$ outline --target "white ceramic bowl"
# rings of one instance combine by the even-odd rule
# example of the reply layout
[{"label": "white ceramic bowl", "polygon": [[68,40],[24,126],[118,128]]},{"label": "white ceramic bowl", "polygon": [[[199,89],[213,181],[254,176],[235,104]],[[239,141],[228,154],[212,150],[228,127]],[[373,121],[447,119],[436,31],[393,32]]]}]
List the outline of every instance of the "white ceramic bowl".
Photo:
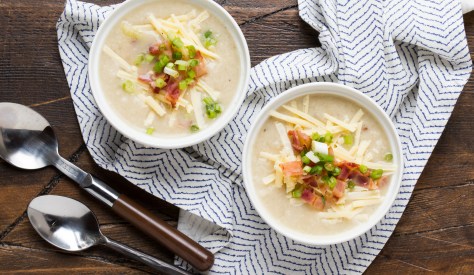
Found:
[{"label": "white ceramic bowl", "polygon": [[179,148],[195,145],[208,139],[217,133],[225,127],[235,115],[243,102],[248,84],[250,71],[250,57],[247,44],[245,38],[238,25],[229,13],[223,8],[212,0],[189,0],[188,2],[201,7],[219,19],[224,24],[236,43],[236,47],[239,52],[241,66],[238,86],[233,99],[223,112],[209,127],[202,131],[181,137],[159,137],[148,135],[142,131],[139,131],[122,120],[119,116],[108,103],[102,90],[98,73],[101,50],[111,30],[119,24],[123,17],[138,7],[154,2],[159,5],[160,0],[128,0],[123,3],[114,11],[109,16],[101,25],[95,37],[90,51],[88,69],[90,83],[93,95],[100,110],[110,124],[122,134],[138,143],[153,147],[166,149]]},{"label": "white ceramic bowl", "polygon": [[[310,83],[289,89],[275,98],[265,106],[255,119],[248,133],[244,147],[242,161],[243,177],[246,191],[253,205],[263,220],[279,233],[287,237],[299,242],[312,245],[328,245],[340,243],[356,238],[369,230],[379,222],[388,211],[397,196],[401,182],[403,166],[401,144],[393,124],[390,119],[382,109],[373,101],[368,97],[360,92],[350,87],[344,85],[332,83]],[[278,220],[272,217],[260,200],[255,189],[255,184],[262,184],[258,182],[255,183],[252,176],[254,167],[251,165],[252,155],[260,153],[254,151],[253,144],[262,126],[269,117],[269,112],[277,109],[282,105],[294,99],[308,94],[310,95],[325,94],[341,96],[362,106],[377,120],[388,137],[390,146],[393,150],[393,161],[399,168],[391,177],[386,195],[384,197],[383,201],[378,207],[375,212],[371,214],[368,221],[358,225],[347,231],[322,236],[305,234],[281,224]]]}]

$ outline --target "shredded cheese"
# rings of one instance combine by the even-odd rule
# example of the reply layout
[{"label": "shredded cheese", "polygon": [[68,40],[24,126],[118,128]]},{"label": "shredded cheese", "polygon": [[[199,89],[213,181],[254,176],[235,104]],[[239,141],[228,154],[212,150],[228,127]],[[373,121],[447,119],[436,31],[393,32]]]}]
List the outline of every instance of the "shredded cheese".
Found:
[{"label": "shredded cheese", "polygon": [[136,72],[137,70],[137,68],[136,67],[131,65],[128,63],[111,49],[111,48],[106,45],[104,45],[102,49],[105,54],[106,52],[106,54],[117,62],[121,68],[129,72]]},{"label": "shredded cheese", "polygon": [[283,108],[306,120],[312,124],[316,125],[317,126],[322,127],[326,126],[322,122],[310,115],[304,112],[302,112],[295,108],[285,105],[283,105]]},{"label": "shredded cheese", "polygon": [[351,132],[353,132],[356,130],[356,126],[346,123],[326,113],[325,112],[323,116],[327,119],[327,120],[348,130]]},{"label": "shredded cheese", "polygon": [[290,116],[280,113],[276,111],[272,111],[271,110],[270,115],[276,118],[293,124],[302,126],[307,128],[311,128],[316,126],[307,121],[302,119]]}]

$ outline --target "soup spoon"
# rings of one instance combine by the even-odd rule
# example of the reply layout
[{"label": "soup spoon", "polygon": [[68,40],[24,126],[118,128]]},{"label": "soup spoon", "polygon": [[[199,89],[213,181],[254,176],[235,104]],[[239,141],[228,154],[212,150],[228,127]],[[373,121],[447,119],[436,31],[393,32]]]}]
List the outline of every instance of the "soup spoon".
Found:
[{"label": "soup spoon", "polygon": [[214,261],[214,255],[199,244],[154,215],[149,211],[123,194],[120,194],[102,181],[69,162],[60,156],[58,152],[58,142],[52,128],[46,119],[35,111],[23,105],[12,103],[0,103],[0,157],[14,166],[25,169],[37,169],[49,166],[54,166],[67,176],[76,182],[89,193],[110,207],[115,212],[170,250],[201,271],[209,270]]},{"label": "soup spoon", "polygon": [[101,233],[97,219],[91,210],[86,206],[80,202],[73,199],[61,196],[50,195],[46,195],[35,198],[31,201],[28,207],[27,213],[30,221],[33,227],[41,237],[51,244],[66,251],[82,251],[96,245],[101,244],[141,262],[157,270],[166,274],[182,274],[191,275],[187,271],[172,265],[139,251],[106,237]]}]

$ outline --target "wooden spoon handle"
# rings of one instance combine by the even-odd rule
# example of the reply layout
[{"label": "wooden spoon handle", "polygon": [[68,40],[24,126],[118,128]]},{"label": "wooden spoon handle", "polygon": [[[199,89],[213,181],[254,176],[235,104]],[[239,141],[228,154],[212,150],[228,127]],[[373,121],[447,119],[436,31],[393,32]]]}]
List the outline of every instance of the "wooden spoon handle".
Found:
[{"label": "wooden spoon handle", "polygon": [[154,239],[159,243],[182,258],[200,271],[204,271],[210,269],[214,262],[214,255],[209,251],[193,240],[154,215],[149,211],[123,194],[121,194],[112,206],[114,212],[131,222],[131,223]]}]

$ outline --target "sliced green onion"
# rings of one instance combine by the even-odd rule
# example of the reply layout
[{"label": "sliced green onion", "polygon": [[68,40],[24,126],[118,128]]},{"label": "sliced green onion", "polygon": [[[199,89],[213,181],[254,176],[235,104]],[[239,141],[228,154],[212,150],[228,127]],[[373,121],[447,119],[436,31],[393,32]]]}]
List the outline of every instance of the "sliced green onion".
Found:
[{"label": "sliced green onion", "polygon": [[308,164],[312,161],[306,156],[304,156],[301,158],[303,163],[306,164]]},{"label": "sliced green onion", "polygon": [[162,51],[166,50],[167,46],[165,44],[161,44],[159,47],[160,50]]},{"label": "sliced green onion", "polygon": [[155,64],[153,69],[155,72],[159,72],[159,73],[163,72],[164,67],[167,65],[170,60],[168,56],[166,55],[160,55],[157,62]]},{"label": "sliced green onion", "polygon": [[330,172],[334,170],[334,165],[332,163],[328,162],[327,161],[324,165],[325,170],[329,171]]},{"label": "sliced green onion", "polygon": [[318,141],[324,143],[326,142],[324,141],[326,141],[324,136],[321,136]]},{"label": "sliced green onion", "polygon": [[130,93],[134,93],[135,89],[134,88],[134,84],[131,80],[127,80],[123,83],[122,84],[122,88],[125,92]]},{"label": "sliced green onion", "polygon": [[146,54],[144,57],[144,61],[148,63],[149,63],[156,57],[150,54]]},{"label": "sliced green onion", "polygon": [[355,184],[352,180],[351,180],[349,180],[348,183],[347,187],[352,190],[353,188],[354,190]]},{"label": "sliced green onion", "polygon": [[192,133],[193,132],[196,132],[200,130],[198,126],[196,125],[191,125],[190,129]]},{"label": "sliced green onion", "polygon": [[185,80],[181,80],[183,81],[180,81],[178,85],[179,89],[179,90],[183,91],[186,90],[188,85],[186,81]]},{"label": "sliced green onion", "polygon": [[338,167],[335,167],[332,173],[333,176],[336,176],[340,175],[341,171],[342,170]]},{"label": "sliced green onion", "polygon": [[336,187],[337,181],[335,177],[330,177],[328,181],[328,184],[331,190],[334,189],[335,185]]},{"label": "sliced green onion", "polygon": [[354,139],[353,135],[352,134],[348,134],[343,137],[344,139],[344,144],[347,145],[352,145],[354,141],[353,139]]},{"label": "sliced green onion", "polygon": [[305,156],[308,151],[304,148],[303,149],[300,153],[301,158],[302,157]]},{"label": "sliced green onion", "polygon": [[176,33],[174,31],[171,31],[167,32],[168,39],[170,40],[174,40],[176,37]]},{"label": "sliced green onion", "polygon": [[205,97],[203,100],[206,105],[209,105],[214,103],[214,100],[210,97]]},{"label": "sliced green onion", "polygon": [[183,47],[184,45],[184,44],[180,38],[174,38],[172,41],[173,46],[174,46],[179,49]]},{"label": "sliced green onion", "polygon": [[146,130],[146,134],[151,135],[152,135],[155,129],[152,127],[148,127]]},{"label": "sliced green onion", "polygon": [[173,52],[172,54],[172,58],[176,60],[178,60],[182,59],[182,53],[177,51],[178,52]]},{"label": "sliced green onion", "polygon": [[143,63],[144,59],[145,59],[145,55],[144,54],[140,54],[135,58],[134,63],[137,67],[138,66],[142,63]]},{"label": "sliced green onion", "polygon": [[365,174],[368,170],[367,166],[361,164],[359,167],[359,171],[364,174]]},{"label": "sliced green onion", "polygon": [[304,172],[308,174],[309,174],[312,168],[313,167],[308,166],[304,166],[303,169]]},{"label": "sliced green onion", "polygon": [[191,59],[190,61],[189,59],[189,66],[194,67],[198,65],[199,64],[199,60],[195,59]]},{"label": "sliced green onion", "polygon": [[217,114],[221,113],[222,109],[221,106],[217,103],[211,98],[209,97],[207,97],[203,99],[203,100],[206,106],[206,113],[208,117],[212,119],[217,117]]},{"label": "sliced green onion", "polygon": [[190,78],[194,79],[196,76],[196,74],[194,70],[189,70],[187,74],[189,78]]},{"label": "sliced green onion", "polygon": [[375,180],[376,180],[381,178],[383,174],[383,170],[381,169],[375,169],[374,171],[373,169],[370,175],[370,177]]},{"label": "sliced green onion", "polygon": [[167,84],[164,80],[163,78],[157,78],[155,81],[155,85],[159,88],[161,89],[162,88],[166,86]]},{"label": "sliced green onion", "polygon": [[300,198],[302,195],[304,189],[303,185],[298,184],[292,192],[292,197],[295,198]]},{"label": "sliced green onion", "polygon": [[204,35],[205,38],[210,38],[212,35],[212,31],[209,30],[205,32]]},{"label": "sliced green onion", "polygon": [[321,160],[319,161],[326,162],[333,162],[334,158],[333,156],[325,154],[320,153],[316,153],[316,156]]},{"label": "sliced green onion", "polygon": [[174,67],[174,63],[170,62],[166,64],[166,67],[172,69]]},{"label": "sliced green onion", "polygon": [[327,143],[331,143],[332,141],[333,136],[332,133],[328,132],[327,132],[324,137],[325,138],[325,142]]},{"label": "sliced green onion", "polygon": [[329,183],[329,176],[325,175],[327,176],[324,176],[321,178],[324,183],[327,184]]},{"label": "sliced green onion", "polygon": [[192,45],[186,47],[188,50],[188,57],[192,59],[193,58],[196,56],[196,50],[194,46]]},{"label": "sliced green onion", "polygon": [[216,114],[217,112],[218,114],[222,112],[222,109],[220,105],[218,104],[216,104],[215,107]]},{"label": "sliced green onion", "polygon": [[384,157],[384,160],[388,162],[392,161],[393,159],[393,155],[391,153],[387,153]]},{"label": "sliced green onion", "polygon": [[312,140],[318,141],[320,137],[320,135],[316,132],[311,135]]},{"label": "sliced green onion", "polygon": [[186,71],[187,67],[186,65],[178,65],[178,70],[182,71]]},{"label": "sliced green onion", "polygon": [[315,174],[320,175],[322,173],[323,167],[319,165],[312,167],[310,173],[311,174]]}]

